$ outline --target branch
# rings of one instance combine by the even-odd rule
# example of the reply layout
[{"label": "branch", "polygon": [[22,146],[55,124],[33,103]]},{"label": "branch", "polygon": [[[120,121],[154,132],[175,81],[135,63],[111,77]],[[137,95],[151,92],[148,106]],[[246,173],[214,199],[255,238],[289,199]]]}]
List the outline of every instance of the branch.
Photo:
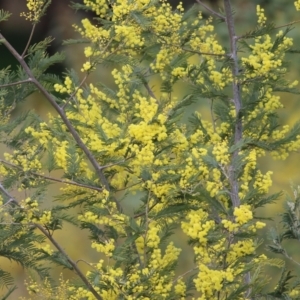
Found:
[{"label": "branch", "polygon": [[[47,180],[56,182],[61,183],[77,186],[90,189],[96,190],[102,193],[103,189],[98,187],[85,184],[79,183],[75,181],[69,180],[65,180],[52,177],[34,172],[30,171],[26,171],[26,173],[28,173],[30,175],[36,176]],[[0,163],[2,163],[9,166],[17,169],[25,173],[25,171],[19,166],[12,163],[6,161],[2,159],[0,159]]]},{"label": "branch", "polygon": [[284,256],[285,257],[297,265],[300,266],[300,263],[293,259],[293,257],[292,257],[287,253],[285,249],[283,249],[283,252],[281,252]]},{"label": "branch", "polygon": [[92,285],[87,279],[81,271],[77,266],[76,262],[73,261],[67,254],[64,250],[58,243],[44,227],[38,224],[34,224],[36,228],[38,228],[51,242],[56,248],[67,260],[71,265],[75,271],[84,283],[89,290],[95,297],[96,299],[101,300],[103,299],[96,291],[93,287]]},{"label": "branch", "polygon": [[17,81],[18,82],[14,82],[6,84],[0,85],[0,88],[10,87],[13,86],[26,83],[30,83],[31,82],[32,84],[32,81],[29,77],[29,79]]},{"label": "branch", "polygon": [[[242,105],[241,100],[241,85],[238,78],[239,72],[239,65],[237,51],[237,36],[236,36],[231,4],[230,0],[224,0],[224,6],[226,18],[226,22],[228,30],[230,43],[231,54],[231,58],[233,63],[231,68],[233,81],[232,85],[233,93],[233,100],[235,108],[236,114],[234,142],[236,144],[241,141],[242,137],[242,122],[240,114],[241,109]],[[231,199],[233,208],[240,206],[239,189],[239,184],[236,177],[235,170],[231,162],[229,169],[229,176],[231,188]],[[249,271],[245,273],[244,282],[249,286],[251,282],[251,275]],[[231,160],[232,161],[237,158],[239,154],[238,147],[233,153]],[[248,288],[244,294],[247,299],[251,293],[251,288]]]},{"label": "branch", "polygon": [[148,207],[148,201],[147,204],[145,211],[137,214],[132,217],[135,218],[135,219],[140,217],[144,216],[148,217],[148,215],[152,210],[158,203],[159,202],[155,202],[150,208],[146,208]]},{"label": "branch", "polygon": [[184,51],[193,53],[201,55],[216,56],[223,57],[227,57],[230,55],[226,54],[220,54],[208,52],[202,52],[195,50],[182,47],[181,49]]},{"label": "branch", "polygon": [[115,166],[119,166],[126,162],[127,161],[132,158],[134,158],[134,155],[127,157],[122,160],[118,162],[112,163],[105,165],[101,166],[101,168],[102,170],[108,168]]},{"label": "branch", "polygon": [[[233,18],[230,0],[224,0],[224,5],[226,17],[226,21],[229,35],[231,54],[231,58],[233,63],[232,66],[232,72],[233,82],[232,86],[233,92],[233,100],[235,108],[236,114],[235,134],[234,139],[234,143],[237,144],[242,138],[242,121],[240,115],[241,105],[241,101],[240,84],[237,78],[239,74],[239,68],[237,52],[237,37],[235,33],[234,21]],[[231,190],[232,194],[231,198],[233,207],[238,207],[240,204],[240,200],[238,195],[239,189],[238,182],[235,177],[235,171],[231,165],[230,168],[230,172]],[[239,151],[238,149],[233,152],[232,159],[233,161],[238,155]]]},{"label": "branch", "polygon": [[144,81],[146,82],[143,82],[144,86],[146,89],[148,93],[152,98],[157,99],[154,93],[150,87],[148,83],[149,82]]},{"label": "branch", "polygon": [[32,29],[28,40],[24,50],[23,51],[22,56],[21,54],[22,59],[25,55],[28,49],[32,39],[33,35],[36,25],[36,23],[34,23]]},{"label": "branch", "polygon": [[200,0],[196,0],[196,2],[202,6],[207,10],[213,15],[217,17],[218,18],[219,18],[224,21],[226,21],[226,18],[222,15],[218,13],[206,5],[201,1]]},{"label": "branch", "polygon": [[[0,182],[0,190],[3,192],[5,196],[9,198],[8,202],[13,202],[18,205],[18,202],[14,199],[15,198],[11,196],[6,190]],[[6,202],[5,204],[7,204]]]},{"label": "branch", "polygon": [[300,22],[300,20],[295,20],[297,21],[293,21],[289,23],[279,26],[274,27],[273,29],[278,29],[282,28],[287,27]]},{"label": "branch", "polygon": [[181,279],[188,274],[198,269],[200,267],[196,266],[198,267],[195,267],[178,276],[174,281],[173,279],[173,283],[174,283]]},{"label": "branch", "polygon": [[[42,225],[33,223],[29,225],[32,225],[39,229],[51,242],[56,248],[67,260],[73,268],[74,270],[84,283],[89,290],[95,297],[96,299],[101,300],[102,300],[102,298],[96,291],[88,280],[77,266],[77,265],[67,254],[64,250],[52,236]],[[8,200],[12,202],[19,207],[20,207],[18,202],[15,198],[10,195],[8,191],[4,188],[2,184],[0,182],[0,190],[11,200]]]},{"label": "branch", "polygon": [[[18,54],[18,53],[12,46],[4,37],[0,32],[0,39],[2,39],[2,42],[15,58],[20,64],[23,68],[29,78],[32,82],[45,97],[51,105],[56,111],[70,132],[77,144],[83,151],[95,170],[102,184],[106,190],[110,191],[110,186],[99,164],[94,156],[84,143],[80,136],[71,123],[67,117],[63,109],[57,104],[55,100],[52,96],[40,83],[35,77],[23,57]],[[116,204],[119,211],[122,211],[122,208],[119,202],[115,199]]]}]

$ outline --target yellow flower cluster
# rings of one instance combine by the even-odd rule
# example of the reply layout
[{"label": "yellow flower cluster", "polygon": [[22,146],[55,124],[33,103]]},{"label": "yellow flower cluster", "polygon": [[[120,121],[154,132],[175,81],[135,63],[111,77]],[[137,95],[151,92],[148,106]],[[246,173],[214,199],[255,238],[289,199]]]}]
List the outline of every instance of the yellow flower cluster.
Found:
[{"label": "yellow flower cluster", "polygon": [[13,154],[5,153],[4,154],[5,159],[10,162],[21,167],[25,172],[30,170],[33,171],[37,170],[41,170],[42,166],[40,161],[36,156],[37,147],[31,147],[27,146],[24,150],[15,150],[14,149]]},{"label": "yellow flower cluster", "polygon": [[25,224],[29,224],[33,223],[37,224],[46,225],[50,223],[52,219],[52,215],[51,211],[45,211],[47,210],[41,211],[40,209],[37,201],[33,200],[29,197],[19,202],[21,203],[20,204],[21,209],[20,213],[21,213],[23,218],[22,219],[21,223]]},{"label": "yellow flower cluster", "polygon": [[[212,20],[208,19],[205,24],[199,27],[199,21],[203,17],[199,14],[199,20],[194,21],[193,25],[197,27],[191,35],[189,42],[190,47],[195,51],[199,51],[207,61],[208,67],[210,73],[209,78],[213,84],[214,88],[222,90],[228,84],[232,82],[232,76],[231,72],[229,68],[225,68],[218,70],[214,55],[218,55],[221,57],[226,54],[222,46],[218,42],[215,35],[211,34],[214,30],[214,26],[211,24]],[[204,83],[201,73],[196,81],[199,85]]]},{"label": "yellow flower cluster", "polygon": [[[107,210],[108,214],[106,215],[101,215],[101,217],[97,214],[91,211],[87,211],[77,217],[79,221],[85,223],[91,223],[96,225],[100,225],[111,226],[119,233],[124,234],[125,232],[124,226],[129,218],[125,214],[121,214],[117,209],[115,202],[109,200],[109,192],[103,189],[103,192],[99,194],[99,193],[95,194],[94,200],[98,203],[94,204],[98,208],[102,208]],[[107,249],[111,249],[111,241],[110,241],[104,245]],[[101,245],[95,244],[93,248],[104,249]],[[91,197],[93,196],[89,195]]]},{"label": "yellow flower cluster", "polygon": [[218,195],[219,191],[221,191],[223,187],[223,183],[220,180],[212,181],[207,180],[206,183],[206,189],[210,194],[211,197],[216,197],[214,196]]},{"label": "yellow flower cluster", "polygon": [[44,122],[41,122],[39,125],[41,130],[40,132],[36,131],[31,127],[27,127],[25,130],[26,133],[29,134],[30,134],[37,139],[38,139],[40,144],[44,146],[47,146],[47,144],[49,141],[51,136],[48,128],[48,124]]},{"label": "yellow flower cluster", "polygon": [[231,283],[234,279],[234,274],[230,268],[224,271],[222,270],[214,270],[209,268],[204,264],[200,264],[199,267],[199,271],[198,275],[196,279],[194,279],[195,285],[197,291],[201,292],[201,296],[198,298],[199,300],[214,299],[214,296],[216,292],[220,292],[223,287],[223,285],[226,281]]},{"label": "yellow flower cluster", "polygon": [[[225,293],[230,290],[230,285],[223,285],[234,281],[240,273],[244,270],[245,266],[243,263],[239,263],[234,268],[230,267],[237,262],[236,261],[248,256],[254,254],[256,247],[252,239],[248,239],[242,240],[230,245],[229,246],[229,251],[226,255],[226,265],[220,270],[218,266],[218,261],[223,262],[223,258],[218,257],[218,255],[227,248],[225,238],[219,239],[214,245],[210,244],[210,247],[207,247],[207,240],[205,237],[209,231],[214,229],[215,223],[207,220],[208,216],[204,211],[199,210],[188,214],[190,222],[182,222],[182,228],[185,233],[194,240],[196,239],[198,242],[194,249],[198,264],[199,272],[197,276],[194,280],[196,289],[201,293],[199,299],[214,299],[215,295],[221,291]],[[230,232],[234,232],[241,229],[244,232],[252,231],[263,227],[265,224],[261,222],[252,223],[253,216],[252,211],[249,205],[242,205],[234,209],[234,215],[236,219],[236,223],[223,219],[222,222],[223,226]],[[245,227],[240,225],[248,225]]]},{"label": "yellow flower cluster", "polygon": [[43,13],[44,7],[45,5],[49,4],[50,1],[48,0],[27,0],[27,7],[29,11],[30,12],[24,13],[24,12],[19,15],[23,16],[28,20],[36,23],[37,22],[39,21]]},{"label": "yellow flower cluster", "polygon": [[235,233],[240,230],[242,230],[245,232],[254,232],[258,229],[264,228],[263,227],[267,224],[258,221],[254,223],[250,222],[253,218],[253,214],[250,206],[248,205],[239,205],[241,206],[235,208],[233,214],[235,218],[235,222],[225,219],[222,220],[222,225],[223,223],[224,228],[230,232]]},{"label": "yellow flower cluster", "polygon": [[243,64],[251,66],[253,70],[245,77],[252,78],[262,76],[262,77],[267,76],[272,76],[272,71],[281,71],[284,70],[279,68],[281,66],[282,62],[281,57],[276,57],[272,51],[273,44],[269,35],[265,35],[255,39],[255,45],[251,46],[252,50],[252,54],[248,58],[244,57],[242,59]]},{"label": "yellow flower cluster", "polygon": [[188,73],[186,68],[181,67],[177,67],[173,69],[171,73],[174,77],[176,77],[181,78],[186,76],[187,74]]},{"label": "yellow flower cluster", "polygon": [[61,94],[65,93],[72,94],[70,93],[74,90],[73,85],[73,83],[70,77],[68,76],[66,76],[64,81],[64,85],[58,84],[54,84],[54,88],[56,92],[63,93]]},{"label": "yellow flower cluster", "polygon": [[[116,1],[112,7],[112,14],[111,18],[114,24],[111,28],[106,29],[101,26],[94,25],[87,19],[82,20],[83,29],[75,25],[75,29],[84,37],[88,39],[95,44],[94,47],[87,46],[84,51],[87,58],[91,58],[99,56],[100,54],[104,57],[109,55],[110,51],[119,53],[123,52],[127,54],[137,54],[139,49],[144,46],[145,41],[142,35],[142,29],[141,27],[134,17],[130,16],[130,12],[137,10],[143,11],[144,14],[148,16],[153,16],[153,7],[151,4],[148,8],[149,0],[140,0],[136,1]],[[103,18],[109,10],[108,2],[104,0],[97,0],[96,2],[87,0],[83,2],[96,13],[99,17]],[[91,61],[87,61],[83,66],[82,71],[88,71],[91,69],[92,65]],[[109,51],[108,46],[113,42],[114,44],[119,43],[119,45],[114,48],[112,47]]]},{"label": "yellow flower cluster", "polygon": [[218,163],[219,163],[222,165],[227,165],[229,162],[230,158],[228,146],[228,142],[227,141],[223,141],[214,145],[212,152],[216,159]]},{"label": "yellow flower cluster", "polygon": [[240,225],[246,224],[248,221],[253,219],[253,213],[252,213],[250,205],[240,205],[240,207],[236,207],[234,211],[235,221]]},{"label": "yellow flower cluster", "polygon": [[25,281],[25,286],[27,291],[31,298],[20,297],[19,300],[35,300],[46,299],[57,300],[66,299],[75,300],[79,300],[80,298],[76,296],[76,291],[74,291],[74,295],[70,295],[69,291],[70,283],[68,280],[64,280],[62,275],[60,275],[58,280],[58,284],[54,287],[51,281],[47,278],[42,282],[37,282],[35,278],[30,277],[29,281]]},{"label": "yellow flower cluster", "polygon": [[243,199],[249,190],[249,186],[248,184],[252,179],[253,174],[251,173],[255,170],[257,163],[257,151],[254,149],[252,149],[249,154],[245,159],[247,162],[244,168],[243,173],[240,180],[240,190],[239,195],[240,199]]},{"label": "yellow flower cluster", "polygon": [[200,209],[196,211],[192,211],[188,214],[186,218],[187,218],[188,222],[182,222],[181,225],[183,231],[191,238],[196,240],[202,245],[206,245],[207,241],[207,234],[208,234],[210,230],[214,229],[216,223],[212,220],[207,220],[208,218],[208,214],[201,209]]},{"label": "yellow flower cluster", "polygon": [[141,37],[141,31],[139,27],[134,26],[130,26],[120,25],[121,26],[116,25],[115,27],[115,31],[116,35],[115,37],[116,41],[121,42],[123,43],[125,47],[131,48],[142,47],[144,44],[144,38]]},{"label": "yellow flower cluster", "polygon": [[181,297],[183,297],[179,299],[182,300],[187,299],[185,298],[186,292],[186,285],[181,278],[177,281],[177,282],[175,286],[174,287],[175,293]]},{"label": "yellow flower cluster", "polygon": [[[141,296],[140,293],[149,293],[154,297],[158,297],[165,299],[170,295],[173,285],[174,272],[172,271],[162,277],[161,272],[170,265],[177,261],[180,251],[170,242],[167,247],[164,254],[157,248],[153,248],[151,251],[150,259],[147,265],[142,266],[138,264],[131,266],[130,272],[124,277],[124,271],[120,268],[114,268],[110,265],[111,261],[109,259],[106,266],[104,264],[104,260],[100,259],[98,263],[94,265],[99,272],[101,285],[105,286],[105,289],[100,290],[96,287],[97,292],[105,299],[117,299],[119,295],[126,295],[126,299],[134,300],[137,296],[140,299],[150,300],[150,298]],[[80,297],[93,297],[91,293],[83,288],[79,288],[77,296],[81,299]],[[180,282],[176,285],[177,293],[183,295],[184,293],[184,283]],[[75,288],[70,288],[69,291],[73,292]],[[87,276],[90,276],[90,272],[87,272]],[[112,241],[108,243],[112,246]],[[95,247],[96,249],[99,245],[98,243]],[[108,251],[109,257],[111,250]],[[101,246],[101,253],[103,249]]]},{"label": "yellow flower cluster", "polygon": [[109,8],[108,4],[106,0],[97,0],[93,1],[89,0],[83,0],[84,4],[91,8],[98,16],[104,18]]},{"label": "yellow flower cluster", "polygon": [[258,21],[257,21],[260,26],[264,26],[266,22],[267,18],[266,18],[264,13],[264,9],[259,6],[261,5],[257,5],[256,9],[257,13]]},{"label": "yellow flower cluster", "polygon": [[113,252],[115,248],[114,241],[115,240],[111,239],[107,241],[106,241],[103,243],[92,242],[92,243],[91,247],[95,249],[97,250],[95,251],[102,253],[106,255],[106,257],[112,257]]},{"label": "yellow flower cluster", "polygon": [[[278,159],[284,160],[288,157],[291,152],[298,151],[300,147],[300,135],[297,135],[295,140],[291,142],[284,144],[278,149],[271,152],[273,159]],[[289,129],[288,126],[284,126],[282,131],[281,132],[279,131],[275,132],[275,138],[278,134],[279,137]]]},{"label": "yellow flower cluster", "polygon": [[149,228],[147,234],[147,238],[146,245],[150,248],[158,248],[160,242],[160,238],[158,234],[159,232],[159,228],[157,224],[153,222],[151,222],[149,226]]},{"label": "yellow flower cluster", "polygon": [[249,240],[238,241],[237,243],[230,245],[230,250],[228,254],[227,253],[226,261],[231,264],[232,263],[233,263],[238,259],[255,253],[255,248],[254,241],[251,239],[247,239]]},{"label": "yellow flower cluster", "polygon": [[[167,65],[170,64],[171,58],[171,52],[169,48],[168,47],[164,48],[162,46],[162,48],[156,56],[156,59],[154,64],[153,62],[150,66],[155,72],[159,73],[163,73],[164,70]],[[162,79],[166,79],[166,76],[162,75]]]},{"label": "yellow flower cluster", "polygon": [[300,0],[296,0],[298,1],[294,1],[294,5],[295,5],[297,11],[300,11]]},{"label": "yellow flower cluster", "polygon": [[49,244],[43,245],[39,244],[41,245],[37,245],[37,248],[40,249],[45,252],[49,255],[52,255],[54,251]]},{"label": "yellow flower cluster", "polygon": [[268,171],[265,175],[262,174],[260,170],[258,170],[256,175],[255,178],[254,188],[257,188],[260,193],[264,194],[268,192],[272,184],[272,181],[271,176],[273,173],[272,171]]}]

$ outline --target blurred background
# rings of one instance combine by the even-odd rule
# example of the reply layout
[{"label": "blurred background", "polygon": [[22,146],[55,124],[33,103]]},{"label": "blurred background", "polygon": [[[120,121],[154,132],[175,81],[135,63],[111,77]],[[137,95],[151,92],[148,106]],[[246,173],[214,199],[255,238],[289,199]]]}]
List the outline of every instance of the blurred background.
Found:
[{"label": "blurred background", "polygon": [[[65,69],[73,69],[79,71],[84,61],[82,46],[62,46],[62,40],[78,37],[71,24],[78,24],[83,17],[93,17],[92,14],[81,12],[76,13],[71,9],[69,0],[53,0],[46,15],[37,26],[32,42],[32,44],[50,35],[55,39],[48,51],[52,54],[58,51],[63,51],[67,54],[64,65],[57,65],[50,70],[62,76]],[[255,9],[258,4],[265,9],[268,20],[279,26],[295,20],[300,20],[300,12],[297,13],[291,0],[232,0],[235,11],[236,29],[238,35],[254,28],[256,21]],[[18,51],[22,52],[27,42],[31,29],[31,23],[20,17],[20,13],[26,10],[26,0],[0,0],[0,8],[13,13],[8,22],[0,23],[0,31]],[[300,185],[300,153],[293,153],[286,161],[274,161],[269,158],[264,158],[260,163],[264,171],[273,170],[273,186],[271,192],[277,192],[281,190],[292,195],[291,185]],[[91,248],[85,233],[76,234],[71,226],[67,225],[68,230],[57,234],[56,238],[61,241],[62,245],[74,260],[87,258],[92,259],[96,262],[99,258]],[[280,113],[282,122],[291,125],[300,120],[300,95],[282,94],[282,102],[285,107]],[[34,110],[46,119],[46,114],[53,110],[38,93],[33,95],[26,101],[18,106],[14,112],[14,117],[23,111]],[[0,264],[4,269],[11,270],[18,281],[19,289],[13,293],[12,299],[26,295],[23,282],[26,275],[21,267],[4,259],[0,258]],[[292,67],[288,76],[290,80],[300,79],[300,55],[289,55],[288,59]],[[280,213],[283,209],[284,197],[280,201],[259,211],[258,215],[269,217]],[[0,45],[0,68],[11,65],[13,69],[17,67],[16,62],[4,47]],[[187,116],[194,110],[200,110],[202,115],[209,118],[209,102],[204,99],[202,103],[197,103],[187,112]],[[191,262],[191,254],[187,249],[183,249],[180,259],[180,273],[183,273]],[[294,30],[288,35],[294,39],[294,48],[300,49],[300,26],[295,23]],[[109,80],[107,74],[111,70],[103,69],[98,69],[89,80]],[[216,23],[216,29],[223,44],[228,42],[225,25]],[[300,262],[299,246],[291,245],[288,253]],[[217,0],[203,1],[203,2],[218,11],[222,5],[222,1]],[[60,187],[57,183],[51,190],[52,195],[49,194],[49,198],[58,193]],[[184,0],[183,5],[187,8],[194,4],[196,0]],[[73,274],[64,270],[64,278],[71,278]],[[176,235],[175,242],[179,245],[182,239],[181,235]],[[175,8],[180,1],[168,0]],[[6,149],[0,144],[0,158]],[[82,270],[87,271],[86,264],[81,264]],[[184,85],[177,89],[184,94]],[[208,12],[203,8],[204,16],[209,16]],[[53,271],[58,275],[62,270]],[[3,291],[0,290],[0,298]],[[300,271],[296,271],[300,276]],[[81,2],[77,0],[73,2]]]}]

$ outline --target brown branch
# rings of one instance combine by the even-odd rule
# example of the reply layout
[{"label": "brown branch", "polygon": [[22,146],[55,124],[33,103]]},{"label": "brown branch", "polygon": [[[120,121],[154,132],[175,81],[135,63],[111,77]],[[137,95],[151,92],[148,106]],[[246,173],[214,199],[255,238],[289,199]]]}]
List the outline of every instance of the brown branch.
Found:
[{"label": "brown branch", "polygon": [[[12,46],[4,37],[0,32],[0,39],[2,39],[2,42],[20,64],[32,82],[37,88],[45,97],[61,118],[64,123],[70,132],[77,144],[85,154],[95,170],[102,184],[106,190],[110,191],[110,186],[99,164],[94,156],[82,140],[80,136],[73,126],[70,121],[67,117],[63,109],[57,104],[55,100],[52,96],[40,83],[35,77],[23,57],[18,54],[18,53]],[[122,208],[119,202],[115,199],[114,199],[116,203],[118,210],[122,212]]]},{"label": "brown branch", "polygon": [[[234,21],[233,18],[230,0],[224,0],[224,5],[226,17],[226,22],[228,30],[230,43],[232,66],[231,71],[232,69],[233,84],[232,82],[233,96],[233,100],[235,108],[236,114],[236,119],[234,139],[234,143],[237,144],[242,138],[242,121],[240,115],[241,105],[241,101],[240,84],[237,78],[239,74],[239,68],[237,52],[237,37],[235,33]],[[234,208],[240,206],[240,199],[238,194],[239,190],[239,186],[238,182],[235,177],[235,171],[231,164],[229,172],[230,176],[231,192],[231,200]],[[232,160],[236,159],[239,153],[238,149],[234,151],[232,156]]]},{"label": "brown branch", "polygon": [[[98,187],[85,184],[79,183],[75,181],[69,180],[65,180],[57,178],[52,177],[34,172],[30,171],[26,171],[26,173],[51,181],[72,185],[76,186],[90,189],[95,190],[101,192],[103,191],[103,188],[100,188]],[[0,159],[0,163],[2,163],[9,166],[17,169],[23,172],[25,172],[21,167],[14,164],[6,161],[2,159]]]},{"label": "brown branch", "polygon": [[207,10],[213,15],[218,18],[219,18],[224,21],[227,19],[222,15],[218,13],[206,5],[201,1],[200,0],[196,0],[196,2],[202,6]]},{"label": "brown branch", "polygon": [[[239,64],[237,52],[237,43],[238,37],[236,36],[233,15],[231,5],[231,0],[223,0],[226,18],[226,22],[228,30],[229,36],[231,54],[232,66],[231,68],[233,81],[232,85],[233,95],[233,100],[235,108],[236,114],[234,141],[235,145],[241,141],[243,132],[242,121],[240,113],[242,107],[241,96],[241,85],[238,78],[239,74]],[[238,158],[239,152],[238,147],[233,153],[231,159],[231,164],[229,167],[229,179],[231,187],[231,199],[233,208],[241,206],[240,205],[239,188],[239,184],[235,174],[235,170],[233,165],[233,161]],[[245,284],[249,286],[251,282],[251,275],[249,271],[244,275],[244,280]],[[252,291],[250,286],[244,294],[247,299]]]}]

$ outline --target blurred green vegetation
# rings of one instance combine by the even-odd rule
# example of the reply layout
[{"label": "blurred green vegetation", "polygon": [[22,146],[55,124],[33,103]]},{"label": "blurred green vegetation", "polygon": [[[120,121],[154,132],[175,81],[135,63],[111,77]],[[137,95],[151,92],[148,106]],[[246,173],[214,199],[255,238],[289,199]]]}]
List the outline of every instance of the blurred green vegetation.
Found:
[{"label": "blurred green vegetation", "polygon": [[[70,24],[79,22],[85,15],[81,13],[76,15],[69,6],[69,1],[54,0],[47,15],[38,26],[32,42],[36,42],[44,37],[51,35],[55,38],[53,45],[49,50],[50,54],[62,50],[66,52],[66,63],[52,70],[62,77],[62,71],[66,68],[72,68],[79,72],[84,59],[81,46],[75,46],[61,47],[62,40],[77,36]],[[265,9],[268,20],[278,26],[282,26],[296,20],[300,20],[300,13],[297,13],[293,5],[293,1],[277,0],[236,0],[232,2],[235,9],[236,25],[237,34],[242,34],[254,28],[256,23],[255,9],[257,4],[261,5]],[[300,158],[299,153],[294,153],[285,161],[274,161],[270,158],[262,158],[260,163],[264,170],[273,170],[273,186],[271,192],[282,190],[287,193],[292,193],[291,184],[300,185]],[[12,17],[6,24],[1,24],[1,30],[3,34],[18,51],[22,52],[26,44],[31,30],[30,23],[19,17],[20,12],[25,10],[25,1],[8,1],[1,1],[0,8],[14,11]],[[57,239],[74,260],[81,259],[80,266],[84,272],[88,270],[88,266],[84,263],[85,259],[94,262],[99,259],[98,255],[90,246],[85,232],[75,232],[71,225],[67,225],[65,230],[61,232]],[[300,95],[282,94],[282,102],[285,107],[281,112],[281,122],[291,125],[300,120]],[[17,107],[15,111],[15,116],[25,111],[33,109],[44,118],[47,119],[47,114],[52,110],[39,94],[34,94],[25,102]],[[203,99],[188,109],[183,120],[187,120],[189,115],[197,109],[206,119],[211,119],[210,107],[211,99]],[[288,77],[292,80],[296,79],[300,80],[300,56],[292,53],[288,58],[290,62],[290,70]],[[0,258],[0,264],[15,272],[15,276],[19,281],[18,285],[22,287],[25,276],[21,267]],[[281,212],[283,207],[283,198],[275,204],[267,207],[259,212],[259,216],[271,217]],[[89,79],[89,81],[104,81],[108,84],[113,84],[108,74],[112,70],[104,69],[98,69]],[[3,46],[0,46],[1,55],[0,68],[10,65],[14,68],[18,67],[12,57]],[[225,23],[215,22],[216,31],[221,41],[228,47],[227,29]],[[183,247],[179,265],[182,270],[186,269],[192,258],[187,247]],[[294,48],[300,49],[300,23],[292,25],[293,29],[289,34],[294,40]],[[293,242],[288,247],[289,254],[300,263],[300,253]],[[174,94],[180,98],[186,91],[186,86],[181,83],[176,86]],[[222,1],[215,0],[213,1],[202,1],[218,10],[222,6]],[[54,184],[47,201],[51,202],[53,196],[59,192],[60,185]],[[184,243],[179,231],[174,240],[176,244],[182,247]],[[24,296],[25,290],[21,288],[12,297]],[[195,4],[195,0],[184,1],[185,7]],[[72,277],[72,273],[64,271],[65,278]],[[0,144],[0,154],[8,150]],[[55,270],[55,277],[63,270]],[[170,1],[174,7],[179,1]],[[209,13],[203,9],[205,18]],[[20,3],[13,6],[9,2]],[[152,83],[154,87],[156,82],[154,78]],[[300,275],[300,268],[297,273]]]}]

